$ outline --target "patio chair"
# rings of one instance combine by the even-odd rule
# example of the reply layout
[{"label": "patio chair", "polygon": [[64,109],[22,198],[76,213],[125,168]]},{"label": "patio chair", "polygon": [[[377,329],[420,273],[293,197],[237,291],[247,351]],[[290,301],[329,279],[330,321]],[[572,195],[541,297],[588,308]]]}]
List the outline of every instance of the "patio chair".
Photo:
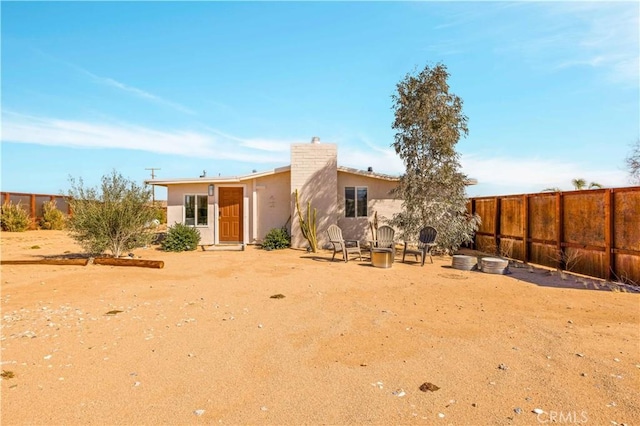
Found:
[{"label": "patio chair", "polygon": [[377,228],[376,235],[376,240],[371,240],[370,245],[371,249],[376,248],[388,248],[392,249],[392,258],[395,258],[396,251],[395,248],[395,231],[391,226],[384,225]]},{"label": "patio chair", "polygon": [[333,245],[333,255],[331,261],[334,260],[337,252],[341,251],[345,262],[348,262],[349,254],[358,254],[360,260],[362,260],[362,256],[361,252],[360,243],[358,240],[344,240],[342,234],[341,228],[336,225],[330,225],[327,231],[329,238],[330,243]]},{"label": "patio chair", "polygon": [[419,240],[417,243],[417,248],[412,248],[409,246],[412,242],[405,241],[402,261],[405,262],[405,258],[408,253],[415,256],[417,262],[418,256],[422,256],[421,262],[421,266],[424,266],[426,255],[429,255],[432,264],[433,262],[431,251],[436,245],[435,241],[437,236],[437,232],[435,228],[428,226],[420,230]]}]

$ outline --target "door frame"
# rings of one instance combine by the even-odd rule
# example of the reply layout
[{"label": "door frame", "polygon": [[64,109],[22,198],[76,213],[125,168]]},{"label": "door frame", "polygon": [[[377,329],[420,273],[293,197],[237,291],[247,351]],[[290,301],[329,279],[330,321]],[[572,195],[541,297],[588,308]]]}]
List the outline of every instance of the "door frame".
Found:
[{"label": "door frame", "polygon": [[219,213],[220,209],[219,202],[219,188],[242,188],[242,234],[240,237],[241,243],[246,244],[248,243],[249,215],[249,200],[247,192],[247,184],[224,184],[220,185],[215,185],[214,192],[214,199],[215,197],[213,213],[214,217],[214,245],[220,245],[220,226]]}]

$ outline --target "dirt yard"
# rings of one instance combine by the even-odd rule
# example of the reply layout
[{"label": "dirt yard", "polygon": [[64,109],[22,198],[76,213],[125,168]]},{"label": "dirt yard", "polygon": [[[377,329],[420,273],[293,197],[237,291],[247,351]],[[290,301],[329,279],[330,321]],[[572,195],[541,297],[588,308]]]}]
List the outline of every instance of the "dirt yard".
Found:
[{"label": "dirt yard", "polygon": [[[2,335],[1,425],[48,425],[329,424],[528,425],[549,424],[640,425],[640,294],[608,288],[592,280],[563,279],[542,269],[514,268],[509,276],[451,269],[451,258],[434,257],[434,264],[396,263],[389,269],[373,268],[368,261],[330,262],[331,252],[312,254],[296,250],[265,251],[253,246],[242,252],[199,251],[167,254],[154,247],[133,252],[137,258],[164,261],[164,269],[109,266],[2,265],[1,272]],[[0,234],[2,261],[80,254],[80,248],[59,230]]]}]

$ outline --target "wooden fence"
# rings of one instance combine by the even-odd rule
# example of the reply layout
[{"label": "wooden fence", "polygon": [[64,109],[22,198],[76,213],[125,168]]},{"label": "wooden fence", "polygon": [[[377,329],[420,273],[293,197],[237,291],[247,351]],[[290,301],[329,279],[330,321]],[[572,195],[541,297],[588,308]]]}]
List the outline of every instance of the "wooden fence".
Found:
[{"label": "wooden fence", "polygon": [[2,204],[10,202],[14,204],[14,205],[19,203],[29,214],[31,221],[30,229],[38,229],[38,222],[42,217],[42,205],[50,200],[56,203],[56,208],[62,212],[68,214],[72,213],[70,207],[63,195],[39,194],[34,194],[18,192],[0,192],[0,197],[2,200]]},{"label": "wooden fence", "polygon": [[542,265],[561,268],[577,273],[605,279],[640,284],[640,186],[636,187],[558,192],[548,192],[532,194],[470,198],[467,210],[480,215],[482,223],[475,237],[473,248],[488,252],[496,252],[511,258]]}]

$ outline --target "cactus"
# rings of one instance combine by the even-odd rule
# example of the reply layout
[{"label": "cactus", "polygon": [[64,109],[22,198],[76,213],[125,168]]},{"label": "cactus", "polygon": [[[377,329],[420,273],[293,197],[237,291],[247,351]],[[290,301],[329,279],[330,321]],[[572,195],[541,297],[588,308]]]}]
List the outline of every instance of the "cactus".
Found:
[{"label": "cactus", "polygon": [[301,230],[304,237],[308,242],[312,252],[316,253],[318,248],[317,237],[317,223],[316,225],[317,210],[314,208],[312,213],[310,200],[307,204],[306,219],[304,219],[300,208],[298,191],[296,188],[295,193],[295,197],[296,209]]}]

